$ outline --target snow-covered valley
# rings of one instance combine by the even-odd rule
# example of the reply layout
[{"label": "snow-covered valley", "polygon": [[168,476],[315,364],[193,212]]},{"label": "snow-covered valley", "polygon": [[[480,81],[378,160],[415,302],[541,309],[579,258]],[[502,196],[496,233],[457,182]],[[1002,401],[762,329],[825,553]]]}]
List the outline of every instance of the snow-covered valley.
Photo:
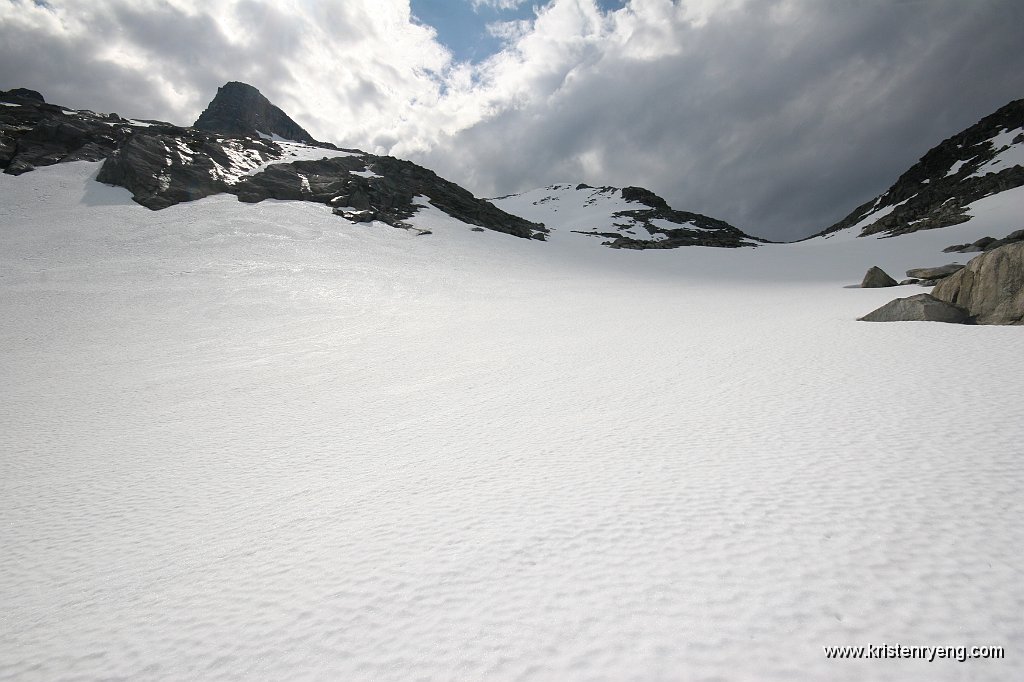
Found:
[{"label": "snow-covered valley", "polygon": [[[852,230],[807,242],[736,249],[610,250],[594,238],[555,228],[545,242],[480,231],[428,207],[409,221],[432,235],[342,220],[321,204],[296,202],[241,203],[225,194],[152,212],[132,202],[127,191],[93,182],[100,164],[75,161],[0,180],[0,622],[0,679],[1004,680],[1020,676],[1024,609],[1024,462],[1024,338],[1019,327],[854,321],[891,298],[923,289],[852,289],[872,264],[892,272],[970,258],[941,248],[1018,230],[1024,187],[981,200],[968,223],[889,239],[855,238]],[[1004,660],[827,660],[823,646],[883,644],[1006,647]]]}]

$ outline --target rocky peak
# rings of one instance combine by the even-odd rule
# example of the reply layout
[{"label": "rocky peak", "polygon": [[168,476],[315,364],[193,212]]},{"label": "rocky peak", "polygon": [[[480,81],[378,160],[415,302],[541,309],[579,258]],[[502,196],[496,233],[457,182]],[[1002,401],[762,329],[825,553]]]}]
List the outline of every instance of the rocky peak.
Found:
[{"label": "rocky peak", "polygon": [[276,135],[285,139],[314,144],[318,143],[314,138],[283,111],[272,103],[253,86],[240,82],[232,81],[219,88],[216,95],[195,123],[194,127],[202,130],[235,136]]}]

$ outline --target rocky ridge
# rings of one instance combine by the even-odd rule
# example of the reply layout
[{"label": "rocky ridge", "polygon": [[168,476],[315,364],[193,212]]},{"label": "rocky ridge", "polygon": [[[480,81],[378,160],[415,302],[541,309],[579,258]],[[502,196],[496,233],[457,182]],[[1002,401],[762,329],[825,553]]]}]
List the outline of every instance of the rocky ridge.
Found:
[{"label": "rocky ridge", "polygon": [[670,249],[685,246],[701,246],[727,248],[754,246],[765,241],[748,235],[726,222],[701,214],[673,209],[664,199],[651,191],[640,187],[596,187],[582,184],[558,184],[492,199],[495,204],[507,211],[544,223],[550,228],[601,239],[601,244],[616,249]]},{"label": "rocky ridge", "polygon": [[877,234],[893,236],[921,230],[940,228],[965,222],[971,218],[965,209],[969,204],[987,196],[1024,185],[1024,98],[1011,102],[967,129],[947,139],[929,151],[884,193],[858,207],[843,219],[812,237],[821,237],[850,228],[858,228],[861,236]]},{"label": "rocky ridge", "polygon": [[[137,203],[155,210],[221,193],[229,193],[248,203],[274,198],[322,203],[342,217],[358,215],[358,221],[377,220],[396,227],[409,227],[404,221],[416,213],[426,201],[465,223],[523,238],[544,239],[546,227],[507,213],[417,164],[318,142],[250,86],[230,83],[219,90],[217,97],[200,119],[204,126],[182,127],[163,122],[129,120],[113,114],[77,111],[46,103],[38,92],[21,89],[0,92],[0,166],[6,174],[21,174],[42,166],[71,161],[103,161],[96,180],[128,189]],[[246,113],[240,109],[246,102],[254,103],[254,112]]]}]

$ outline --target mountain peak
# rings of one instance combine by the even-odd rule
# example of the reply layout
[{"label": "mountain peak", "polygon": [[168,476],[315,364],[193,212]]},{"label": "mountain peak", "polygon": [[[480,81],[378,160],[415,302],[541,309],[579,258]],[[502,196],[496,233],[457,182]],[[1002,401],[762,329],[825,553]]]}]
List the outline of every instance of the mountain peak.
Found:
[{"label": "mountain peak", "polygon": [[216,95],[194,124],[199,129],[231,135],[242,135],[254,137],[258,135],[276,136],[299,142],[318,143],[313,137],[282,110],[269,101],[258,89],[246,83],[232,81],[219,88]]}]

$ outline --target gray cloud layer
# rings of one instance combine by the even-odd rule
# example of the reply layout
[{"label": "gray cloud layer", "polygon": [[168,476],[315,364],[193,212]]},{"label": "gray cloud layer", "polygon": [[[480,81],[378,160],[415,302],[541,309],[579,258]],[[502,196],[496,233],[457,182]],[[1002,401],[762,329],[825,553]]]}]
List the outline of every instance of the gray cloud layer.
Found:
[{"label": "gray cloud layer", "polygon": [[887,186],[930,147],[1012,99],[1024,96],[1024,6],[1014,0],[884,2],[880,0],[697,0],[634,0],[616,14],[601,14],[590,0],[555,0],[530,27],[511,32],[507,49],[481,65],[454,64],[428,28],[416,25],[404,0],[358,3],[232,1],[214,13],[186,0],[139,2],[96,0],[87,10],[45,9],[26,1],[0,0],[0,87],[32,86],[63,105],[190,122],[224,80],[251,81],[316,135],[350,145],[407,156],[483,195],[506,193],[559,181],[647,185],[678,207],[723,218],[752,233],[780,239],[797,238],[823,228]]}]

